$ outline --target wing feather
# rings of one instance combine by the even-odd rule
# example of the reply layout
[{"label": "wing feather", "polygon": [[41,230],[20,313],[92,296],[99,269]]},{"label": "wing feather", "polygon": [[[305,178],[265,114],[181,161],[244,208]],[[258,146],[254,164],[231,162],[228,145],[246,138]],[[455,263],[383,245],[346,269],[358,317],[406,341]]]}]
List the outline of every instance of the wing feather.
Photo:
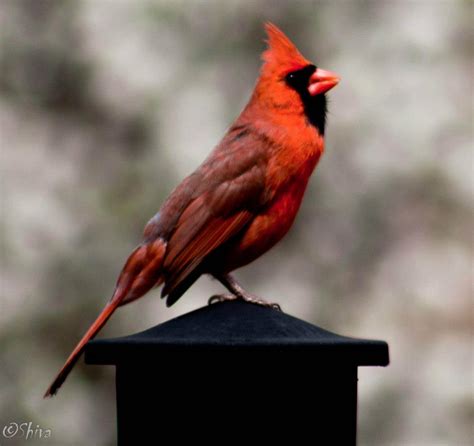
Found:
[{"label": "wing feather", "polygon": [[[268,201],[265,191],[265,171],[268,153],[262,145],[261,138],[249,129],[244,133],[241,129],[229,132],[222,142],[196,172],[176,190],[180,192],[176,198],[173,194],[160,212],[158,221],[152,222],[148,233],[164,232],[162,228],[167,227],[167,248],[163,266],[165,284],[162,291],[162,297],[168,296],[167,305],[174,303],[204,271],[206,258],[230,239],[245,229],[259,211]],[[175,212],[180,211],[177,218]]]}]

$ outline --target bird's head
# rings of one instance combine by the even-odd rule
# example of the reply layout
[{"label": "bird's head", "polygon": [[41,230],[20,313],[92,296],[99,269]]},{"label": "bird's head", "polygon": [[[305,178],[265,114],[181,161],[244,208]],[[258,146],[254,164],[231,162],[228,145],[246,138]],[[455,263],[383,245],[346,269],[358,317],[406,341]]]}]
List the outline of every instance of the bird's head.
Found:
[{"label": "bird's head", "polygon": [[282,114],[305,114],[308,121],[317,127],[320,133],[324,133],[326,106],[325,93],[338,84],[340,78],[334,73],[321,69],[305,58],[283,32],[272,23],[267,23],[265,27],[267,34],[268,47],[262,56],[264,62],[255,92],[259,102],[264,106]]}]

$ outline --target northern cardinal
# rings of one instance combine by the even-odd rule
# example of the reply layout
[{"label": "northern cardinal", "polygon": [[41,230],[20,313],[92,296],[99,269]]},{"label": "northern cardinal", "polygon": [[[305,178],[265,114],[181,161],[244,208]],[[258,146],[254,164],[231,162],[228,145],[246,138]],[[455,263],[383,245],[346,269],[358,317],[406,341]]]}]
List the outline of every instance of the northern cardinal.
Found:
[{"label": "northern cardinal", "polygon": [[141,243],[129,256],[118,278],[115,290],[110,300],[76,347],[46,392],[45,397],[54,395],[66,378],[81,354],[87,342],[95,336],[118,307],[136,300],[154,287],[164,284],[160,296],[167,297],[166,306],[173,305],[202,274],[210,274],[222,283],[231,293],[210,298],[214,300],[240,299],[265,306],[278,307],[252,295],[243,289],[229,273],[234,270],[253,261],[274,246],[289,230],[299,209],[309,178],[323,152],[326,109],[325,93],[340,81],[336,74],[320,69],[303,57],[296,47],[275,25],[267,23],[268,47],[262,56],[264,62],[252,96],[243,111],[205,161],[172,192],[159,211],[146,225]]}]

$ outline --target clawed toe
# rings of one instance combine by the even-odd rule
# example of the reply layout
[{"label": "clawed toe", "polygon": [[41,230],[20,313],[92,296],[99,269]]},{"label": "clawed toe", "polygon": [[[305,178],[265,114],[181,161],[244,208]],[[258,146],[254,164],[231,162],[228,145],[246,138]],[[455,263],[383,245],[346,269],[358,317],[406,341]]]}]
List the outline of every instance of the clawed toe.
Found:
[{"label": "clawed toe", "polygon": [[281,306],[277,303],[270,303],[269,307],[276,310],[281,312],[282,311]]},{"label": "clawed toe", "polygon": [[208,300],[208,305],[211,305],[217,303],[223,303],[221,302],[236,300],[237,298],[238,297],[232,294],[222,294],[220,295],[215,295],[211,296]]},{"label": "clawed toe", "polygon": [[266,301],[262,299],[247,295],[243,296],[231,294],[223,294],[219,295],[215,295],[211,296],[208,300],[208,306],[216,303],[220,303],[228,301],[240,300],[257,305],[277,310],[278,311],[282,311],[280,305],[276,303],[271,303]]},{"label": "clawed toe", "polygon": [[277,303],[268,302],[264,300],[259,298],[255,298],[247,299],[244,298],[245,301],[258,305],[268,308],[275,309],[273,310],[282,311],[281,306]]}]

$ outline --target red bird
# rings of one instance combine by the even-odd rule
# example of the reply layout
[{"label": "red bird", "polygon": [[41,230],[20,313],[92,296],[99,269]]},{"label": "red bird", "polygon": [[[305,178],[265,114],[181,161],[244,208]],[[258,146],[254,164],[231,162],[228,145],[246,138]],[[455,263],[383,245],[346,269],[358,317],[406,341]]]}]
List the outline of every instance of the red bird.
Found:
[{"label": "red bird", "polygon": [[66,378],[81,354],[87,342],[94,337],[118,307],[138,299],[154,287],[163,284],[161,296],[167,297],[166,306],[173,305],[202,274],[210,274],[218,280],[230,291],[231,295],[213,296],[212,300],[240,299],[265,306],[279,307],[247,293],[229,273],[253,261],[274,246],[287,232],[292,225],[299,208],[310,176],[323,152],[326,111],[326,99],[324,94],[339,82],[337,75],[319,68],[304,58],[291,41],[274,24],[267,24],[268,46],[262,57],[264,62],[261,73],[249,102],[218,145],[203,163],[174,190],[158,212],[146,225],[142,242],[130,255],[118,278],[115,290],[110,300],[74,350],[46,392],[45,397],[54,395]]}]

